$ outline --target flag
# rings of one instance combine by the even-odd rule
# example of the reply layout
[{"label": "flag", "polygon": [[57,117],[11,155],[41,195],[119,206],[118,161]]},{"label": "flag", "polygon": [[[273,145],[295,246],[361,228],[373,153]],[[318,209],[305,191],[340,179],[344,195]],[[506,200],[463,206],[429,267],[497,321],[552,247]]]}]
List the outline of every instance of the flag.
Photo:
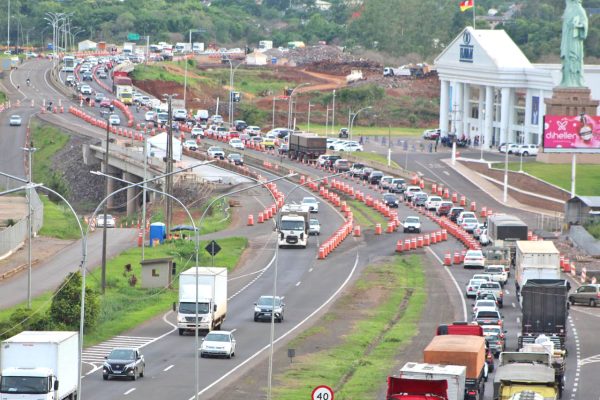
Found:
[{"label": "flag", "polygon": [[460,8],[461,12],[463,12],[474,7],[474,0],[465,0],[460,2]]}]

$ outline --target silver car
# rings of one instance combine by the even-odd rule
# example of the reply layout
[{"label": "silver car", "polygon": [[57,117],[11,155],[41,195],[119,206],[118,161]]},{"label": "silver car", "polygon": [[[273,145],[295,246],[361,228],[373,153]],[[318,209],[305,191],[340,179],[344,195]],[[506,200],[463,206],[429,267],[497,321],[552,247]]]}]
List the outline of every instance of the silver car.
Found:
[{"label": "silver car", "polygon": [[470,279],[468,283],[465,288],[466,297],[476,297],[479,289],[480,285],[487,282],[486,280],[480,279]]},{"label": "silver car", "polygon": [[309,235],[320,235],[320,224],[318,220],[319,219],[311,218],[309,222]]}]

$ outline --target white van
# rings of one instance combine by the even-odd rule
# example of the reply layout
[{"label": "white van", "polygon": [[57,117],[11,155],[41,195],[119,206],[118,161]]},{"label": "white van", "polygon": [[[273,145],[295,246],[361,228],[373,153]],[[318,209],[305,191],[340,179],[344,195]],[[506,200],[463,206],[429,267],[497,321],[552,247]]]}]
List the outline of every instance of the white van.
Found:
[{"label": "white van", "polygon": [[209,113],[208,110],[197,110],[197,111],[194,117],[197,121],[207,121],[209,117]]}]

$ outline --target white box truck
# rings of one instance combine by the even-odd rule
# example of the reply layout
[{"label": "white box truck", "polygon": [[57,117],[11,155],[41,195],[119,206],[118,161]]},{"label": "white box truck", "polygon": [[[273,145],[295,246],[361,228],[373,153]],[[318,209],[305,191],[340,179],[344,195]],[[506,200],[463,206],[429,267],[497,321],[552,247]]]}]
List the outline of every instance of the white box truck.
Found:
[{"label": "white box truck", "polygon": [[269,40],[260,40],[258,46],[258,51],[263,52],[269,50],[273,48],[273,41]]},{"label": "white box truck", "polygon": [[59,331],[24,331],[2,342],[0,352],[0,365],[1,369],[0,386],[0,399],[5,400],[51,400],[74,399],[78,397],[77,392],[79,368],[79,337],[78,332]]},{"label": "white box truck", "polygon": [[278,247],[297,247],[306,248],[308,243],[309,233],[308,235],[310,212],[308,206],[296,204],[283,205],[285,206],[281,209],[280,218],[278,222]]},{"label": "white box truck", "polygon": [[401,369],[397,377],[407,379],[415,379],[427,381],[434,381],[443,380],[447,381],[447,400],[463,400],[465,396],[466,367],[455,365],[442,365],[422,363],[408,362]]},{"label": "white box truck", "polygon": [[516,280],[517,290],[523,287],[528,279],[560,279],[560,256],[559,252],[552,241],[516,241]]},{"label": "white box truck", "polygon": [[195,331],[196,329],[209,332],[216,329],[220,329],[226,317],[227,311],[227,282],[228,270],[224,268],[193,267],[182,272],[179,277],[179,299],[177,320],[179,335],[183,335],[187,331]]}]

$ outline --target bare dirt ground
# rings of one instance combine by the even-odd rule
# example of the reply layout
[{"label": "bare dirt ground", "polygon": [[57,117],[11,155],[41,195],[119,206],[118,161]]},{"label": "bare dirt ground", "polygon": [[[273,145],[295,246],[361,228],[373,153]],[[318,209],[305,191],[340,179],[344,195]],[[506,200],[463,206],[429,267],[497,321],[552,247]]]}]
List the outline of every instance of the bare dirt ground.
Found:
[{"label": "bare dirt ground", "polygon": [[[33,239],[32,244],[32,266],[35,268],[40,262],[50,258],[72,243],[72,240],[64,240],[39,236]],[[4,260],[0,260],[0,283],[2,280],[2,275],[14,270],[16,272],[20,271],[26,268],[28,264],[28,248],[25,242],[18,250]]]}]

